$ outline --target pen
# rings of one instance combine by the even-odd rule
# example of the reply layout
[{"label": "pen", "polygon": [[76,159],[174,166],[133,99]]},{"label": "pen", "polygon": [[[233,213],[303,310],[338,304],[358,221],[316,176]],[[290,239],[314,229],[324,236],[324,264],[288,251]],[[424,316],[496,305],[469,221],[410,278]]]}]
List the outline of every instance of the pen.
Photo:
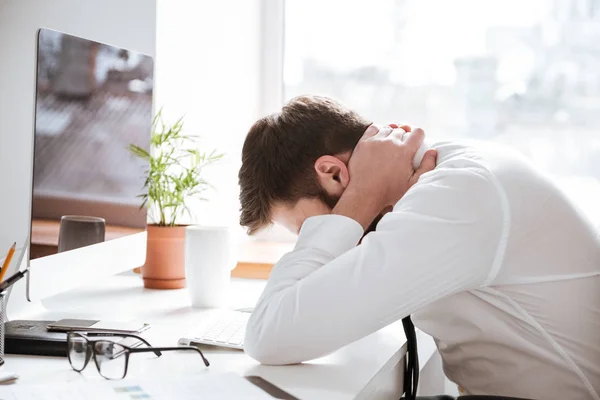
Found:
[{"label": "pen", "polygon": [[11,247],[9,250],[2,267],[0,271],[0,282],[1,282],[5,275],[9,267],[11,261],[16,249],[16,241]]},{"label": "pen", "polygon": [[27,274],[27,270],[23,271],[20,271],[16,273],[10,277],[5,281],[1,283],[0,284],[0,293],[3,292],[15,283],[21,279]]}]

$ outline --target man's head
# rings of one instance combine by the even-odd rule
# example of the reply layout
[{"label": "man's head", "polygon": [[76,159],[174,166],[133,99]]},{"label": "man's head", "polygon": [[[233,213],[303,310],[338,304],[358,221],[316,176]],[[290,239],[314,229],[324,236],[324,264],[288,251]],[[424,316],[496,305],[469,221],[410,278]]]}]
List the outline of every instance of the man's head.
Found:
[{"label": "man's head", "polygon": [[329,213],[339,199],[349,181],[347,165],[351,153],[366,129],[371,123],[346,107],[326,97],[314,96],[302,96],[293,99],[286,104],[281,111],[258,120],[250,129],[242,149],[242,166],[239,173],[241,212],[240,223],[252,234],[276,221],[296,232],[307,217]]}]

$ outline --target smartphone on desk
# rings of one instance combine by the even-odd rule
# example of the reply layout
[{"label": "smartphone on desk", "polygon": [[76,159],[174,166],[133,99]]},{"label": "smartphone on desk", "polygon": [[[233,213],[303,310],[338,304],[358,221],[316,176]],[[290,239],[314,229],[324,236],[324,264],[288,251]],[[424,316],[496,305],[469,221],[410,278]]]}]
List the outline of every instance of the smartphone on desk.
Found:
[{"label": "smartphone on desk", "polygon": [[60,332],[79,331],[112,332],[130,334],[138,334],[148,329],[150,325],[145,323],[133,322],[104,321],[100,320],[67,319],[63,319],[49,324],[46,327],[48,331],[56,331]]}]

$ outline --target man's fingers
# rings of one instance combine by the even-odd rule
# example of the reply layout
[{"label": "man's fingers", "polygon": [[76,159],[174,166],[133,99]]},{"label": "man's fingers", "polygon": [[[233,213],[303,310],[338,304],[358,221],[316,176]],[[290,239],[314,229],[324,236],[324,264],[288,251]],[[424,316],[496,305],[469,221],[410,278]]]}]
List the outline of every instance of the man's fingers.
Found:
[{"label": "man's fingers", "polygon": [[395,139],[400,143],[404,142],[403,141],[404,136],[408,133],[402,129],[401,129],[397,128],[399,129],[394,129],[389,135],[389,137]]},{"label": "man's fingers", "polygon": [[411,127],[408,125],[400,125],[393,123],[389,124],[388,125],[388,126],[394,129],[398,129],[398,128],[402,129],[406,132],[410,132],[411,131]]},{"label": "man's fingers", "polygon": [[376,135],[380,129],[380,127],[374,124],[372,124],[367,128],[363,134],[362,139],[364,139],[372,137]]},{"label": "man's fingers", "polygon": [[405,136],[406,138],[405,143],[415,152],[418,150],[422,143],[424,139],[425,135],[424,131],[420,128],[415,128],[414,130]]},{"label": "man's fingers", "polygon": [[412,184],[416,183],[420,176],[425,173],[431,171],[436,167],[437,157],[437,151],[432,149],[426,152],[422,160],[420,165],[415,172],[412,178]]},{"label": "man's fingers", "polygon": [[374,137],[384,138],[390,135],[393,130],[392,128],[388,127],[384,127],[380,129],[379,130]]}]

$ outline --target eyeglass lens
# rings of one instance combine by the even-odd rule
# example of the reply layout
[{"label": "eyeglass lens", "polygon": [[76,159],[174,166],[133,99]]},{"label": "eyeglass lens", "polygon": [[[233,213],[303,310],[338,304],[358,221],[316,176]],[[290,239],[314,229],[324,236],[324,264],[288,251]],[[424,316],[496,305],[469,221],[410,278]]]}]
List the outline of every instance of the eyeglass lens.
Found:
[{"label": "eyeglass lens", "polygon": [[92,355],[92,350],[85,338],[78,336],[69,336],[68,345],[68,354],[69,360],[73,369],[79,372],[83,370]]},{"label": "eyeglass lens", "polygon": [[127,357],[125,353],[126,349],[122,346],[111,341],[97,341],[93,343],[95,354],[95,359],[99,371],[102,376],[108,379],[120,379],[124,378],[126,371],[126,367]]}]

